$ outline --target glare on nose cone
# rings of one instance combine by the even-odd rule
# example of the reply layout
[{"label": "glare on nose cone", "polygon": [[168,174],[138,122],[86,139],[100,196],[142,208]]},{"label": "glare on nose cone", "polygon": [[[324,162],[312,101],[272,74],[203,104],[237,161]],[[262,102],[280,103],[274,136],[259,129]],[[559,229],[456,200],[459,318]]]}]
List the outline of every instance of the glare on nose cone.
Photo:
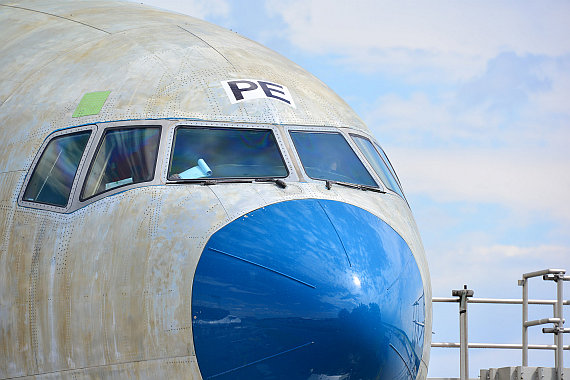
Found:
[{"label": "glare on nose cone", "polygon": [[193,332],[197,360],[204,379],[317,379],[326,377],[353,379],[415,379],[421,358],[423,342],[424,303],[421,277],[413,255],[404,240],[382,220],[367,211],[342,202],[308,199],[277,203],[254,211],[232,222],[214,234],[206,246],[195,273],[192,298]]}]

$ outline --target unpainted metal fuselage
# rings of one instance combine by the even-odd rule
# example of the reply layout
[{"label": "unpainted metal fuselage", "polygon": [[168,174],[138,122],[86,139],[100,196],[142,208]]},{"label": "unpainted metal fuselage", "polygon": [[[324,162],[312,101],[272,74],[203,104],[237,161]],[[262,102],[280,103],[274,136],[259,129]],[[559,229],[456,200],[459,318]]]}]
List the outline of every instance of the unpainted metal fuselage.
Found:
[{"label": "unpainted metal fuselage", "polygon": [[[373,139],[365,125],[343,100],[309,73],[271,50],[227,30],[190,17],[120,1],[0,1],[0,378],[69,379],[94,378],[113,379],[136,378],[157,379],[245,378],[306,379],[375,378],[426,379],[431,337],[431,289],[427,264],[419,233],[406,200],[386,188],[351,139],[351,133]],[[179,126],[269,130],[274,135],[287,169],[284,185],[275,182],[197,183],[170,180],[168,174],[175,131]],[[86,175],[103,135],[109,128],[156,126],[161,132],[154,177],[141,183],[125,184],[83,201],[80,195]],[[382,192],[352,188],[308,177],[291,138],[291,131],[340,132],[364,163]],[[83,129],[91,132],[66,205],[56,206],[26,201],[22,195],[43,149],[53,136]],[[95,113],[77,109],[85,94],[108,91],[108,96]],[[227,81],[245,80],[232,88],[245,94],[240,100]]]}]

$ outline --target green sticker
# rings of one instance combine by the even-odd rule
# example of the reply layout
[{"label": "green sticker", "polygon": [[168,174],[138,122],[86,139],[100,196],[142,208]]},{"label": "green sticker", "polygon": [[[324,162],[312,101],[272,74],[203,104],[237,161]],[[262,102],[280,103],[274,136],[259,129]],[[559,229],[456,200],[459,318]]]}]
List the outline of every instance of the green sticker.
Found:
[{"label": "green sticker", "polygon": [[96,92],[86,93],[81,100],[76,109],[72,117],[79,117],[93,115],[97,115],[101,110],[111,91],[102,91]]}]

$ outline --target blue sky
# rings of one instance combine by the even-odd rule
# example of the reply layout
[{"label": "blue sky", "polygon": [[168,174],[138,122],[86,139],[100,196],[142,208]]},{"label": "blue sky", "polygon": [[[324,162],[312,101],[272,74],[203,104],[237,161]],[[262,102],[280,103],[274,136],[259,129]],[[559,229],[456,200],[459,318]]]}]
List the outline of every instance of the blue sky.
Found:
[{"label": "blue sky", "polygon": [[[570,270],[570,87],[570,3],[566,1],[412,1],[249,0],[141,0],[148,4],[198,17],[240,33],[275,50],[310,71],[343,97],[361,116],[388,153],[398,173],[418,223],[430,265],[434,296],[449,296],[452,290],[468,284],[478,297],[521,298],[517,281],[523,273],[554,266]],[[470,341],[478,342],[520,343],[520,307],[472,305],[470,309]],[[433,341],[458,341],[457,305],[435,304]],[[480,368],[520,365],[520,351],[470,351],[471,377],[476,377]],[[429,377],[458,377],[458,350],[432,349]],[[531,282],[531,298],[554,298],[554,283]],[[553,352],[531,352],[530,365],[553,366]],[[533,329],[530,342],[550,344],[553,338]],[[551,307],[531,309],[531,317],[550,317]],[[570,284],[565,284],[566,298],[570,298]],[[570,366],[570,355],[566,351],[565,364]]]}]

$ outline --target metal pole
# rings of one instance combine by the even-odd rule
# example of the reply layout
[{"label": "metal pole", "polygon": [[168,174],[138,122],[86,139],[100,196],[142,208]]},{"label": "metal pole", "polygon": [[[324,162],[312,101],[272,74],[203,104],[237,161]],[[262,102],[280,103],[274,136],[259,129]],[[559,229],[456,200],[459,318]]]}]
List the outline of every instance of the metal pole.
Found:
[{"label": "metal pole", "polygon": [[[471,305],[476,303],[481,304],[517,304],[522,305],[522,299],[506,299],[484,298],[472,298],[468,301]],[[532,299],[528,299],[528,305],[551,305],[555,308],[557,300],[548,300]],[[457,298],[447,297],[432,297],[432,302],[437,303],[455,303],[459,301]],[[570,305],[570,300],[564,300],[563,305]],[[564,281],[570,281],[570,276],[564,277],[569,279]]]},{"label": "metal pole", "polygon": [[549,270],[550,273],[543,275],[543,280],[550,280],[555,282],[557,287],[557,299],[554,308],[554,318],[557,321],[553,321],[553,328],[543,328],[543,332],[548,333],[554,333],[554,342],[556,346],[555,359],[556,376],[557,380],[562,380],[564,368],[563,367],[563,335],[565,331],[564,327],[563,310],[563,282],[568,279],[564,275],[566,271],[561,269],[559,270]]},{"label": "metal pole", "polygon": [[562,305],[563,301],[563,274],[556,275],[557,293],[557,302],[556,307],[557,311],[556,316],[560,319],[557,325],[559,333],[555,334],[557,338],[556,360],[556,364],[557,380],[562,380],[563,364],[563,333],[564,329],[563,324],[564,323],[563,316],[563,309]]},{"label": "metal pole", "polygon": [[468,290],[466,284],[462,290],[452,290],[452,296],[459,297],[460,337],[460,380],[469,380],[468,357],[468,315],[467,311],[468,307],[468,301],[467,297],[472,297],[474,293],[473,290]]},{"label": "metal pole", "polygon": [[[555,346],[554,353],[554,362],[555,368],[557,365],[558,356],[557,347],[557,335],[555,334],[553,334],[553,345]],[[558,317],[558,312],[557,303],[556,303],[554,304],[553,305],[553,317],[556,318]],[[544,330],[543,328],[543,333],[545,333]]]},{"label": "metal pole", "polygon": [[460,318],[460,338],[461,346],[460,351],[461,359],[460,372],[461,380],[466,380],[469,378],[468,363],[468,329],[467,308],[468,304],[467,298],[463,293],[460,300],[459,308]]},{"label": "metal pole", "polygon": [[522,305],[522,366],[528,366],[528,326],[525,325],[528,319],[528,291],[527,280],[523,275],[523,279],[519,283],[522,287],[522,296],[523,300]]},{"label": "metal pole", "polygon": [[[478,349],[488,348],[493,349],[522,349],[522,344],[508,344],[486,343],[468,343],[468,348],[471,349],[475,348]],[[452,342],[433,342],[430,347],[439,348],[460,348],[460,343]],[[549,350],[556,351],[557,347],[555,344],[549,345],[529,344],[528,349],[534,349]],[[563,350],[570,351],[570,345],[563,346]],[[570,329],[565,329],[569,330],[570,333]]]}]

